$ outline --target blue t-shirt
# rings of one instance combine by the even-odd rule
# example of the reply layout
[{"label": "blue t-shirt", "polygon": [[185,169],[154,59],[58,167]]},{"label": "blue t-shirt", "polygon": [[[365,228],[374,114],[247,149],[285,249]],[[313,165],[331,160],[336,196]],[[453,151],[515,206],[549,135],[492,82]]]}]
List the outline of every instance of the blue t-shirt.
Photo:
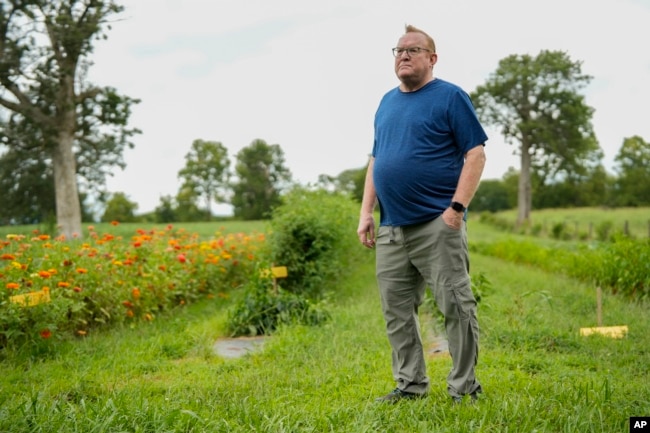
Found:
[{"label": "blue t-shirt", "polygon": [[373,150],[374,164],[373,179],[380,208],[380,225],[402,226],[430,221],[440,215],[450,205],[464,162],[464,155],[473,148],[486,142],[487,136],[479,122],[469,96],[460,87],[440,79],[436,79],[414,92],[403,92],[397,87],[384,95],[376,112],[374,125],[375,133]]}]

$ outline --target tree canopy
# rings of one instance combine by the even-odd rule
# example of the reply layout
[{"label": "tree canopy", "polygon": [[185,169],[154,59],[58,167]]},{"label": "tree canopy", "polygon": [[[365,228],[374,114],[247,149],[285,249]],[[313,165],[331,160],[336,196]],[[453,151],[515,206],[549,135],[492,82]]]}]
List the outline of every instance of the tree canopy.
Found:
[{"label": "tree canopy", "polygon": [[650,144],[638,136],[624,138],[623,144],[615,158],[615,168],[619,174],[616,183],[616,204],[620,206],[650,206]]},{"label": "tree canopy", "polygon": [[111,87],[98,87],[88,82],[86,78],[94,43],[104,37],[109,17],[122,11],[123,7],[113,1],[49,0],[17,0],[0,3],[0,129],[3,145],[9,148],[33,151],[40,159],[35,162],[51,169],[54,187],[57,224],[65,237],[81,234],[82,213],[79,197],[78,173],[88,180],[87,187],[99,186],[112,166],[123,166],[122,151],[133,144],[128,140],[139,130],[127,128],[131,107],[137,100],[119,94]]},{"label": "tree canopy", "polygon": [[285,165],[284,154],[279,144],[268,145],[264,140],[256,139],[248,146],[240,150],[236,157],[237,161],[235,167],[237,180],[233,185],[233,194],[232,201],[235,216],[247,220],[251,220],[269,218],[272,209],[281,203],[281,193],[289,184],[291,180],[291,173]]},{"label": "tree canopy", "polygon": [[567,179],[588,175],[589,170],[595,170],[603,156],[590,123],[594,110],[586,104],[584,96],[580,92],[590,82],[591,77],[582,73],[580,62],[572,61],[565,52],[543,50],[535,57],[528,55],[511,55],[501,60],[496,71],[490,75],[485,84],[478,87],[471,95],[479,117],[483,122],[500,128],[506,142],[517,145],[521,163],[518,193],[518,224],[529,221],[532,204],[532,173],[541,185],[563,178]]},{"label": "tree canopy", "polygon": [[186,165],[178,172],[179,178],[183,180],[183,188],[189,188],[194,190],[199,197],[202,197],[206,205],[207,215],[209,219],[211,216],[211,205],[214,200],[217,203],[226,203],[228,194],[230,173],[229,170],[230,162],[227,149],[219,142],[214,142],[197,139],[192,143],[191,150],[185,155]]}]

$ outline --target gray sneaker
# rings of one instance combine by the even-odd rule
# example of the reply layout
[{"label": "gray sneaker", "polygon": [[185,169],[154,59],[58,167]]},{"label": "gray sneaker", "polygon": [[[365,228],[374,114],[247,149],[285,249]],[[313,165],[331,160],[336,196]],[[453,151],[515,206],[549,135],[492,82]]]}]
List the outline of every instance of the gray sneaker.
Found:
[{"label": "gray sneaker", "polygon": [[[469,404],[475,404],[478,400],[478,393],[474,392],[475,393],[469,394],[470,399]],[[463,396],[453,396],[452,399],[454,404],[462,404],[463,400]]]},{"label": "gray sneaker", "polygon": [[380,402],[396,403],[401,400],[408,399],[414,399],[423,398],[426,394],[419,394],[407,392],[397,388],[385,395],[376,399],[375,401]]}]

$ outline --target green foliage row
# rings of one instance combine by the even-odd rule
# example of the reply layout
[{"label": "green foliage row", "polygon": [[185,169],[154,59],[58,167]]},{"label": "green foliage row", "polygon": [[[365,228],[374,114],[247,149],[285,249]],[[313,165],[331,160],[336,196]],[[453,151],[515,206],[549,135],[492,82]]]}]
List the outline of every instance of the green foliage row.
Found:
[{"label": "green foliage row", "polygon": [[543,246],[531,240],[520,240],[508,239],[490,243],[475,243],[471,245],[472,251],[489,255],[517,263],[533,265],[550,272],[561,273],[588,283],[592,283],[632,299],[641,300],[650,298],[650,240],[636,240],[617,235],[612,242],[558,246]]}]

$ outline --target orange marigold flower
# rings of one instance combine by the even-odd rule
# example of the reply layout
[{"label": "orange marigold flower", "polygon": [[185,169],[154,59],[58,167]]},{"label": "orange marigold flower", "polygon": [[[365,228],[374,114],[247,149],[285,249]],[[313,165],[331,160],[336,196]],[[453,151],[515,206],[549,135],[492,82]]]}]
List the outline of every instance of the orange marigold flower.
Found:
[{"label": "orange marigold flower", "polygon": [[15,290],[20,288],[20,284],[11,282],[6,284],[6,289]]},{"label": "orange marigold flower", "polygon": [[70,266],[74,263],[70,260],[67,259],[63,261],[63,266]]},{"label": "orange marigold flower", "polygon": [[146,313],[143,318],[144,318],[145,321],[152,321],[153,319],[153,315],[149,313]]},{"label": "orange marigold flower", "polygon": [[38,236],[38,239],[41,240],[49,240],[50,238],[50,236],[46,234],[42,234]]},{"label": "orange marigold flower", "polygon": [[187,260],[186,256],[184,254],[181,254],[177,255],[177,260],[182,263],[185,263]]},{"label": "orange marigold flower", "polygon": [[76,331],[77,335],[82,336],[83,336],[87,335],[87,331],[83,330],[78,330]]},{"label": "orange marigold flower", "polygon": [[134,312],[130,309],[126,311],[126,313],[127,317],[131,318],[134,317]]},{"label": "orange marigold flower", "polygon": [[41,270],[43,271],[39,271],[38,274],[41,278],[46,278],[44,279],[50,278],[51,275],[50,272]]},{"label": "orange marigold flower", "polygon": [[57,283],[57,287],[66,288],[66,287],[70,287],[70,283],[61,281]]},{"label": "orange marigold flower", "polygon": [[0,256],[0,259],[5,260],[15,260],[16,257],[14,255],[10,254],[2,254],[2,256]]},{"label": "orange marigold flower", "polygon": [[162,271],[166,271],[166,266],[163,264],[162,264],[158,266],[158,269]]},{"label": "orange marigold flower", "polygon": [[132,289],[132,295],[135,300],[139,299],[141,295],[140,289],[136,287]]},{"label": "orange marigold flower", "polygon": [[128,308],[132,308],[133,306],[133,305],[130,301],[126,300],[127,301],[123,301],[122,304],[123,305]]},{"label": "orange marigold flower", "polygon": [[88,273],[88,270],[84,268],[78,268],[77,267],[76,272],[80,274],[84,274]]},{"label": "orange marigold flower", "polygon": [[119,225],[119,222],[114,220],[115,221],[111,221],[111,225],[115,226]]},{"label": "orange marigold flower", "polygon": [[77,293],[80,293],[82,290],[82,288],[77,286],[73,288],[73,291]]},{"label": "orange marigold flower", "polygon": [[49,329],[46,328],[42,330],[41,329],[40,334],[41,338],[46,339],[47,339],[51,338],[52,334],[52,333]]}]

